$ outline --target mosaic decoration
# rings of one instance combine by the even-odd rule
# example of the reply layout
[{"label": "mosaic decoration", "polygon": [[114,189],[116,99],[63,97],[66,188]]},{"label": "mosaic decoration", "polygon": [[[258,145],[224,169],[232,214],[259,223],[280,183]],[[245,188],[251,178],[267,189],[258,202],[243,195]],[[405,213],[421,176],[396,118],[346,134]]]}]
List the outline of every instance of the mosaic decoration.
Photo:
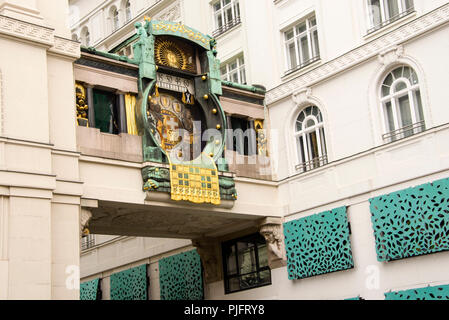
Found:
[{"label": "mosaic decoration", "polygon": [[444,179],[435,182],[370,199],[370,208],[372,215],[372,221],[376,243],[377,257],[379,261],[389,261],[449,250],[449,179]]},{"label": "mosaic decoration", "polygon": [[98,298],[99,287],[100,283],[99,280],[101,279],[95,279],[90,281],[82,283],[81,282],[80,289],[80,300],[97,300]]},{"label": "mosaic decoration", "polygon": [[161,300],[203,300],[203,283],[201,262],[200,257],[196,250],[191,251],[166,258],[159,261],[159,272]]},{"label": "mosaic decoration", "polygon": [[218,206],[221,202],[220,195],[220,188],[219,184],[218,171],[212,158],[209,158],[209,165],[211,168],[204,167],[207,160],[204,155],[201,165],[172,164],[170,165],[171,187],[171,199],[177,201],[184,200],[199,204],[200,203],[210,203]]},{"label": "mosaic decoration", "polygon": [[284,224],[285,243],[286,247],[288,272],[290,280],[306,278],[327,273],[349,269],[354,267],[350,239],[349,227],[346,212],[346,207],[341,207],[336,209],[290,222]]},{"label": "mosaic decoration", "polygon": [[443,286],[438,286],[415,289],[401,291],[395,292],[385,293],[386,300],[449,300],[449,285],[445,285]]},{"label": "mosaic decoration", "polygon": [[138,267],[130,269],[111,275],[110,282],[110,288],[111,300],[148,300],[148,286],[147,269],[147,265],[143,265]]}]

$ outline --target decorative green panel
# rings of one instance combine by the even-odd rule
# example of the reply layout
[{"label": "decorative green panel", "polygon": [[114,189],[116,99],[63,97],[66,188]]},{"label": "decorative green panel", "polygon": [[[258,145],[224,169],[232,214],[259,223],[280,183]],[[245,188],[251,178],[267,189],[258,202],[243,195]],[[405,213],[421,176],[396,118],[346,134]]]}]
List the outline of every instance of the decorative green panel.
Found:
[{"label": "decorative green panel", "polygon": [[364,300],[360,297],[353,297],[355,298],[350,298],[344,300],[346,301],[359,301]]},{"label": "decorative green panel", "polygon": [[143,265],[138,267],[130,269],[111,275],[110,282],[110,288],[111,300],[148,300],[148,286],[147,269],[147,265]]},{"label": "decorative green panel", "polygon": [[389,261],[449,250],[449,179],[444,179],[435,182],[381,196],[370,200],[370,208],[372,215],[372,221],[376,243],[377,257],[379,261]]},{"label": "decorative green panel", "polygon": [[349,269],[354,267],[351,248],[349,227],[346,212],[346,207],[341,207],[336,209],[290,222],[284,224],[285,243],[286,247],[288,272],[290,280],[306,278],[327,273]]},{"label": "decorative green panel", "polygon": [[401,291],[395,292],[385,293],[386,300],[449,300],[449,285],[445,285],[443,286],[438,286],[415,289]]},{"label": "decorative green panel", "polygon": [[80,288],[80,300],[97,300],[98,296],[99,286],[99,280],[101,279],[95,279],[87,282],[81,283]]},{"label": "decorative green panel", "polygon": [[166,258],[159,261],[159,272],[161,300],[203,300],[203,283],[201,263],[200,257],[196,250],[191,251]]}]

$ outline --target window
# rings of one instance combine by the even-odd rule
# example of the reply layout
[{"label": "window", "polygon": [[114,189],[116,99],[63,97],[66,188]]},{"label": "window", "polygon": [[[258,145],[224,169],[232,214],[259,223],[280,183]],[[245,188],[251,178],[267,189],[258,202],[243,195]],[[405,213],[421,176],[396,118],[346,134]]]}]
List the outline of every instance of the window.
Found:
[{"label": "window", "polygon": [[287,73],[297,70],[315,61],[319,60],[320,53],[319,46],[317,26],[315,16],[309,18],[290,29],[284,32],[287,66]]},{"label": "window", "polygon": [[252,123],[247,118],[233,117],[227,117],[232,129],[232,133],[228,134],[227,136],[229,140],[227,146],[228,150],[232,150],[241,155],[249,156],[250,155],[257,155],[257,134]]},{"label": "window", "polygon": [[315,106],[310,106],[301,111],[296,121],[296,130],[295,137],[297,145],[298,156],[300,164],[296,166],[296,171],[305,172],[327,164],[328,162],[326,147],[323,118],[320,110]]},{"label": "window", "polygon": [[369,25],[368,34],[379,29],[390,23],[395,21],[405,16],[414,11],[413,0],[368,0],[368,11]]},{"label": "window", "polygon": [[383,137],[385,141],[390,142],[416,134],[425,130],[425,124],[420,90],[418,77],[415,71],[411,68],[407,66],[402,66],[397,68],[388,74],[383,83],[381,89],[381,101],[385,122],[386,133]]},{"label": "window", "polygon": [[120,118],[118,102],[118,96],[111,92],[103,91],[94,89],[93,92],[94,103],[95,121],[95,125],[102,133],[119,134],[120,132]]},{"label": "window", "polygon": [[112,31],[116,31],[119,27],[119,14],[118,10],[114,7],[112,7],[111,10],[112,27]]},{"label": "window", "polygon": [[246,84],[246,77],[244,60],[243,56],[241,56],[236,58],[228,63],[224,64],[221,68],[221,72],[222,80],[227,81],[243,84]]},{"label": "window", "polygon": [[228,294],[271,284],[271,271],[268,265],[268,255],[266,241],[260,234],[256,234],[243,238],[227,242],[222,245],[223,253],[223,261],[225,285],[225,292]]},{"label": "window", "polygon": [[132,17],[131,6],[130,1],[127,1],[125,5],[125,20],[126,22],[130,21]]},{"label": "window", "polygon": [[213,5],[216,30],[213,32],[213,36],[215,37],[223,33],[228,30],[237,25],[241,23],[240,14],[239,0],[220,0]]}]

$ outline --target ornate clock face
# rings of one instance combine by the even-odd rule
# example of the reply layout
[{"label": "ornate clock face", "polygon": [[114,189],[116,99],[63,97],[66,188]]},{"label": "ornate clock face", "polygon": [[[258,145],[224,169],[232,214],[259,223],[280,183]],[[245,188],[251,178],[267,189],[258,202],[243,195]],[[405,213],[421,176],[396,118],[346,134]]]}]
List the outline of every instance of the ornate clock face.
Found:
[{"label": "ornate clock face", "polygon": [[148,117],[150,128],[155,138],[163,150],[169,152],[178,146],[182,142],[192,145],[193,143],[193,134],[194,118],[191,109],[185,105],[172,95],[166,94],[161,94],[157,97],[154,95],[149,98],[149,104]]},{"label": "ornate clock face", "polygon": [[194,72],[196,72],[196,67],[194,61],[194,56],[192,48],[187,47],[183,44],[162,37],[156,39],[155,46],[155,60],[158,65],[167,66],[172,68]]}]

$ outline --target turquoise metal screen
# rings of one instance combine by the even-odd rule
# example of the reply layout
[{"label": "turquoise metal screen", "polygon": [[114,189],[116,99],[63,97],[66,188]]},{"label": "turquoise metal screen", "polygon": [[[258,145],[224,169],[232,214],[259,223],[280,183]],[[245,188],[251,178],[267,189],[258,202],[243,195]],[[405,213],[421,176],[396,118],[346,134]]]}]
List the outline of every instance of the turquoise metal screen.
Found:
[{"label": "turquoise metal screen", "polygon": [[148,288],[147,265],[143,265],[138,267],[130,269],[111,275],[110,280],[110,288],[111,300],[148,300]]},{"label": "turquoise metal screen", "polygon": [[327,273],[349,269],[354,267],[351,248],[349,228],[346,211],[346,207],[341,207],[336,209],[290,222],[284,224],[284,230],[287,259],[288,276],[290,280],[306,278]]},{"label": "turquoise metal screen", "polygon": [[381,196],[370,200],[370,207],[376,243],[377,260],[382,261],[389,261],[438,252],[449,250],[449,179],[444,179],[435,182]]},{"label": "turquoise metal screen", "polygon": [[395,292],[385,293],[386,300],[449,300],[449,285],[445,285],[443,286],[438,286],[415,289],[401,291]]},{"label": "turquoise metal screen", "polygon": [[99,280],[101,279],[95,279],[87,282],[81,283],[80,288],[80,300],[97,300],[98,296],[99,286]]},{"label": "turquoise metal screen", "polygon": [[159,261],[159,272],[160,286],[161,300],[203,300],[203,283],[201,263],[200,257],[196,250],[191,251],[166,258]]}]

